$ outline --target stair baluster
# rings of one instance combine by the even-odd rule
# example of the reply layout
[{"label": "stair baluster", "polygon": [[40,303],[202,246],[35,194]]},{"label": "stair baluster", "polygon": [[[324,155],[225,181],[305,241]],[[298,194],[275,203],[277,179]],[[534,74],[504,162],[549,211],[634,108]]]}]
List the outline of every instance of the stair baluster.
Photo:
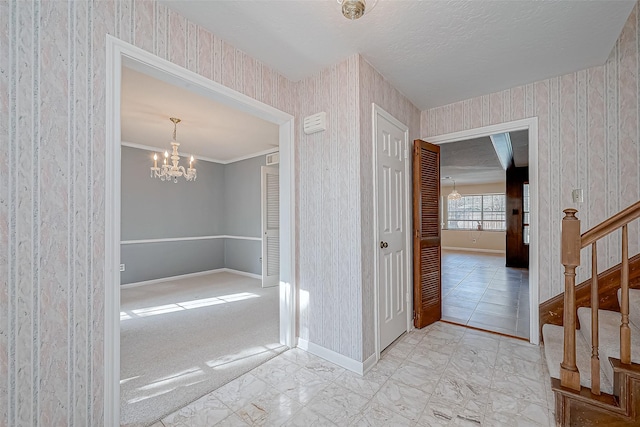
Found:
[{"label": "stair baluster", "polygon": [[628,231],[626,223],[622,228],[622,255],[621,278],[621,297],[620,308],[621,316],[620,339],[620,358],[621,362],[627,364],[631,363],[631,332],[629,326],[629,281],[628,248]]},{"label": "stair baluster", "polygon": [[580,251],[581,247],[580,220],[575,216],[577,209],[564,209],[565,216],[562,221],[562,263],[565,269],[565,282],[564,305],[563,319],[564,325],[564,346],[563,361],[560,368],[561,385],[579,391],[580,389],[580,375],[576,363],[576,344],[575,340],[576,322],[575,291],[575,285],[576,267],[580,265]]},{"label": "stair baluster", "polygon": [[599,348],[599,338],[598,317],[599,301],[597,263],[597,242],[592,243],[592,269],[591,298],[592,346],[591,363],[591,382],[592,394],[601,395],[600,384],[600,371]]}]

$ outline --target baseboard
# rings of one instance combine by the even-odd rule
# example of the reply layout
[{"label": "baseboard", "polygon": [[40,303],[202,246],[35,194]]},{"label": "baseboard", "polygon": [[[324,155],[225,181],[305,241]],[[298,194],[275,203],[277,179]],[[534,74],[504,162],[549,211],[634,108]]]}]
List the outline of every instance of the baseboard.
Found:
[{"label": "baseboard", "polygon": [[262,280],[262,276],[257,274],[227,268],[224,268],[220,271],[232,273],[240,275],[257,279]]},{"label": "baseboard", "polygon": [[452,250],[459,251],[474,252],[487,253],[502,254],[507,253],[503,250],[484,249],[478,248],[471,248],[449,247],[444,247],[444,246],[440,248],[443,250]]},{"label": "baseboard", "polygon": [[375,353],[374,353],[365,360],[363,364],[363,375],[365,374],[375,366],[377,362],[377,358]]},{"label": "baseboard", "polygon": [[241,271],[232,269],[224,268],[216,269],[179,275],[137,282],[130,283],[121,285],[119,289],[125,289],[155,284],[170,281],[189,278],[201,276],[210,274],[226,272],[236,274],[253,278],[262,280],[262,276],[251,273]]},{"label": "baseboard", "polygon": [[363,363],[355,360],[331,350],[308,341],[298,337],[298,347],[303,350],[355,373],[362,375],[372,367],[375,363],[375,354],[371,356]]}]

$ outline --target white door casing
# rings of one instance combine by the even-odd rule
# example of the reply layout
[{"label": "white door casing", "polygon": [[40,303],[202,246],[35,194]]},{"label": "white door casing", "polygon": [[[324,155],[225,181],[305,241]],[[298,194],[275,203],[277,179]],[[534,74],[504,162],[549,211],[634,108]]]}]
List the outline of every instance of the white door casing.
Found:
[{"label": "white door casing", "polygon": [[120,327],[119,323],[120,301],[119,271],[120,257],[120,108],[121,70],[123,65],[183,88],[196,91],[202,95],[279,125],[280,189],[280,280],[279,285],[280,343],[290,347],[296,346],[295,328],[296,304],[297,295],[294,270],[295,262],[295,229],[292,225],[295,217],[294,142],[295,129],[293,116],[222,85],[112,36],[106,35],[106,113],[105,204],[105,236],[104,261],[105,265],[104,344],[104,426],[119,426],[120,398],[119,382],[120,378]]},{"label": "white door casing", "polygon": [[539,300],[539,284],[538,280],[539,274],[539,226],[538,222],[539,214],[538,202],[539,198],[538,173],[538,117],[531,117],[472,129],[434,136],[422,135],[422,138],[436,145],[489,136],[494,134],[524,130],[528,131],[529,144],[528,146],[529,168],[530,204],[531,215],[530,219],[529,268],[529,293],[530,315],[530,343],[538,345],[540,341],[539,312],[538,308]]},{"label": "white door casing", "polygon": [[278,168],[261,166],[261,184],[262,188],[261,193],[262,243],[262,287],[269,287],[279,285],[279,265],[280,261],[279,244],[279,172]]},{"label": "white door casing", "polygon": [[374,122],[376,159],[375,172],[377,203],[376,209],[377,221],[377,238],[378,264],[377,268],[379,347],[380,352],[408,329],[408,306],[409,258],[411,253],[407,248],[408,230],[407,199],[408,129],[378,108],[374,107]]}]

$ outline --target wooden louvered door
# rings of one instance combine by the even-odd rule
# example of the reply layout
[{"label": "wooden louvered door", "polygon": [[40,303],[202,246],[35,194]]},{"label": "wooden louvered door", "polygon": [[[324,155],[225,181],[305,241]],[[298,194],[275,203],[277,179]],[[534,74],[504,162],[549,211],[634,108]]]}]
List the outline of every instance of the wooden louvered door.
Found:
[{"label": "wooden louvered door", "polygon": [[279,241],[279,170],[276,168],[263,166],[261,169],[262,177],[262,286],[265,287],[275,286],[279,284],[279,268],[280,264]]},{"label": "wooden louvered door", "polygon": [[414,258],[414,325],[418,328],[422,328],[441,319],[441,253],[440,214],[439,204],[440,196],[440,147],[417,139],[414,143],[413,166],[413,186]]}]

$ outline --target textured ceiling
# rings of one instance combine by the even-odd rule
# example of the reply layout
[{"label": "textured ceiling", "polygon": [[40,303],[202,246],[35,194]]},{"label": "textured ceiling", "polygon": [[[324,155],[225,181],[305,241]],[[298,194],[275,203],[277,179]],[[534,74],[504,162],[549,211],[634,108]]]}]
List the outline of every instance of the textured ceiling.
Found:
[{"label": "textured ceiling", "polygon": [[183,121],[177,125],[177,140],[182,144],[179,148],[180,154],[188,155],[225,162],[278,147],[279,141],[279,129],[276,125],[243,112],[236,110],[187,90],[124,67],[122,73],[121,136],[123,142],[153,147],[161,151],[169,150],[174,125],[169,121],[169,117],[177,117]]},{"label": "textured ceiling", "polygon": [[[446,177],[451,177],[458,184],[462,185],[504,182],[505,178],[505,172],[500,163],[489,136],[475,139],[442,144],[440,155],[441,168],[440,172],[441,178]],[[443,184],[450,184],[445,181]]]},{"label": "textured ceiling", "polygon": [[510,132],[510,138],[511,142],[513,151],[513,157],[515,166],[518,167],[528,166],[528,130],[520,130],[522,131]]},{"label": "textured ceiling", "polygon": [[403,1],[381,0],[361,19],[352,22],[342,17],[337,0],[259,1],[162,1],[162,2],[293,80],[299,81],[358,52],[421,110],[594,66],[605,63],[636,0],[547,1],[516,0],[494,1]]},{"label": "textured ceiling", "polygon": [[[441,178],[448,176],[455,180],[456,184],[467,185],[505,182],[505,172],[501,165],[492,143],[491,138],[487,136],[473,139],[441,144],[440,149],[441,167],[440,174]],[[515,166],[528,166],[528,130],[513,132],[509,134],[512,144]],[[443,181],[443,185],[450,185],[452,182]]]}]

